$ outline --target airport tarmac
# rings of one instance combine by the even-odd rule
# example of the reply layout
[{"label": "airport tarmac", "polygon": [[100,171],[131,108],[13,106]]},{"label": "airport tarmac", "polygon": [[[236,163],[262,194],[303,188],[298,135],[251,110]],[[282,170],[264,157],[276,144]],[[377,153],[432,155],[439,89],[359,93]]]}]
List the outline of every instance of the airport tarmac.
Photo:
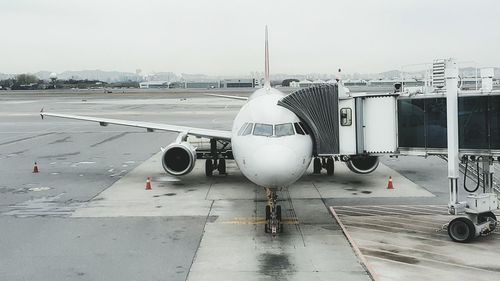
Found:
[{"label": "airport tarmac", "polygon": [[[278,193],[286,221],[285,232],[274,238],[264,232],[265,191],[243,178],[233,161],[228,161],[228,175],[205,178],[201,160],[191,174],[178,178],[167,175],[161,168],[159,148],[175,140],[176,134],[163,132],[148,133],[140,129],[115,126],[101,127],[94,123],[50,118],[42,121],[37,113],[43,106],[46,111],[165,123],[219,129],[230,129],[232,119],[244,102],[204,96],[195,90],[188,93],[160,92],[110,94],[22,93],[0,93],[0,251],[0,280],[368,280],[372,279],[330,212],[330,206],[337,212],[379,280],[417,280],[416,276],[424,276],[426,280],[452,280],[472,273],[476,280],[494,280],[500,276],[497,266],[500,255],[497,250],[488,251],[482,264],[477,256],[499,243],[498,233],[465,245],[452,243],[444,232],[434,231],[452,217],[443,213],[448,199],[445,161],[437,158],[384,158],[380,167],[372,175],[355,175],[339,162],[333,177],[312,174],[312,168],[299,182]],[[143,190],[147,176],[152,178],[153,191]],[[393,178],[395,190],[386,189],[388,176]],[[31,173],[34,161],[39,162],[40,174]],[[461,256],[451,256],[458,250]],[[236,94],[247,95],[244,90]]]}]

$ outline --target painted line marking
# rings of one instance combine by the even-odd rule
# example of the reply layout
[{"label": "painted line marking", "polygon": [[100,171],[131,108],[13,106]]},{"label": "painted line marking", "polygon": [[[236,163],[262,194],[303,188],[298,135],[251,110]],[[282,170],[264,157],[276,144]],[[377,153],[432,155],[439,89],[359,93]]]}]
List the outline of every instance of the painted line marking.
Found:
[{"label": "painted line marking", "polygon": [[371,278],[371,279],[375,281],[379,281],[380,280],[377,275],[373,270],[360,250],[356,243],[352,238],[349,233],[332,206],[330,206],[329,209],[334,218],[341,228],[342,231],[344,235],[353,249],[355,253],[358,257],[366,271]]}]

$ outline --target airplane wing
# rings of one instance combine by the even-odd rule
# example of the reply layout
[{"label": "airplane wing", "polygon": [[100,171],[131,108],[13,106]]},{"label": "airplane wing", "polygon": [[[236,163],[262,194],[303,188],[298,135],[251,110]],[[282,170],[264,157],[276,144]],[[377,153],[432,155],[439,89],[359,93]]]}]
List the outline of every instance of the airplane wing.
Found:
[{"label": "airplane wing", "polygon": [[206,94],[206,95],[218,97],[233,99],[242,100],[248,100],[248,97],[238,96],[227,95],[217,94]]},{"label": "airplane wing", "polygon": [[54,113],[44,112],[42,108],[40,114],[43,120],[45,116],[88,121],[94,122],[98,122],[102,126],[106,126],[110,124],[120,125],[134,127],[143,128],[147,129],[148,132],[152,132],[156,130],[178,132],[184,132],[190,135],[201,137],[221,139],[222,140],[231,140],[231,132],[229,131],[207,129],[173,125],[137,121],[133,121],[114,119],[103,118],[97,117],[81,116],[75,115]]}]

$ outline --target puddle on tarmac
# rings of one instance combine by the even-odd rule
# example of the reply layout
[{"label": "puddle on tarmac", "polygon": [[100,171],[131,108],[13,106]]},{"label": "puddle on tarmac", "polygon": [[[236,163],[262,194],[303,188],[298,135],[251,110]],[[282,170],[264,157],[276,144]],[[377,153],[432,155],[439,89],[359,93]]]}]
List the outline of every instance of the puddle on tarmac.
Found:
[{"label": "puddle on tarmac", "polygon": [[290,273],[294,271],[293,266],[290,262],[288,255],[284,254],[263,253],[259,260],[259,272],[265,275],[275,277],[285,275]]},{"label": "puddle on tarmac", "polygon": [[374,250],[362,249],[362,253],[366,255],[368,255],[382,258],[408,264],[416,264],[420,262],[418,259],[411,257],[403,256],[396,253],[387,252]]}]

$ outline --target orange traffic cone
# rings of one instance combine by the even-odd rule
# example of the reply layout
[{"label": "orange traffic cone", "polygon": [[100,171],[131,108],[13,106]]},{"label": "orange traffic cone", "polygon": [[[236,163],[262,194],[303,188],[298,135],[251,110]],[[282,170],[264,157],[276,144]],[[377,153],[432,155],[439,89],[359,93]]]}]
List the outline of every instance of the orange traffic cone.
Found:
[{"label": "orange traffic cone", "polygon": [[393,189],[393,183],[392,178],[393,177],[389,176],[388,184],[387,185],[387,189]]},{"label": "orange traffic cone", "polygon": [[38,167],[36,162],[35,161],[33,169],[33,173],[38,173],[39,171]]},{"label": "orange traffic cone", "polygon": [[150,177],[147,177],[146,186],[145,190],[146,189],[147,190],[151,190],[152,188],[151,189],[151,184]]}]

